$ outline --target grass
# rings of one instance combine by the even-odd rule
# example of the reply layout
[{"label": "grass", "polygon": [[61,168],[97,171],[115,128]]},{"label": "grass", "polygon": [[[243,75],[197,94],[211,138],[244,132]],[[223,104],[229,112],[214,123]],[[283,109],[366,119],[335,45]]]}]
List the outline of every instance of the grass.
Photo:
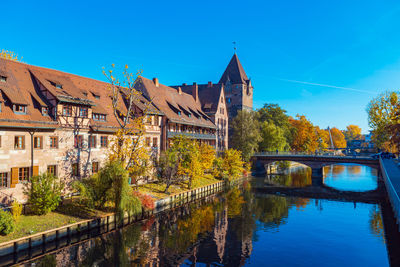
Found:
[{"label": "grass", "polygon": [[106,213],[103,212],[89,209],[74,203],[75,204],[66,204],[62,206],[57,210],[49,213],[45,215],[21,215],[20,219],[18,223],[16,223],[16,228],[14,232],[6,236],[0,236],[0,243],[8,241],[41,232],[49,230],[88,219],[97,217]]},{"label": "grass", "polygon": [[[149,194],[150,195],[154,198],[159,199],[165,198],[173,194],[176,194],[185,191],[189,190],[187,182],[184,182],[177,185],[171,185],[168,191],[168,193],[164,193],[164,192],[166,185],[161,183],[150,183],[142,185],[139,186],[138,190],[143,193]],[[212,176],[213,175],[205,175],[205,176],[195,180],[192,185],[192,189],[205,186],[220,181]]]}]

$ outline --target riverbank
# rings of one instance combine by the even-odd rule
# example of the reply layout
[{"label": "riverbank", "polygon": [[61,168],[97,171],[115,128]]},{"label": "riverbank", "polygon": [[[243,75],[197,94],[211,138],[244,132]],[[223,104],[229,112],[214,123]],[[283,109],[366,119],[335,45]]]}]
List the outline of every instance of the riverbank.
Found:
[{"label": "riverbank", "polygon": [[91,238],[93,235],[97,235],[105,233],[135,222],[149,218],[153,214],[168,209],[176,207],[182,204],[189,203],[215,194],[224,190],[226,185],[225,181],[220,181],[190,190],[187,190],[176,194],[172,194],[166,198],[156,201],[156,209],[149,211],[145,211],[139,214],[126,214],[121,225],[118,224],[114,214],[106,214],[99,217],[87,220],[83,220],[57,228],[11,240],[0,243],[0,257],[12,257],[8,255],[17,255],[12,262],[17,264],[19,255],[22,251],[26,251],[27,257],[32,258],[32,253],[36,250],[33,248],[41,247],[41,253],[47,252],[81,241],[82,235],[87,239]]},{"label": "riverbank", "polygon": [[[91,209],[77,203],[76,199],[67,199],[64,204],[60,205],[57,210],[41,216],[35,215],[21,215],[19,222],[16,224],[16,228],[14,232],[5,236],[0,236],[0,246],[1,243],[46,231],[91,219],[98,218],[112,213],[104,211]],[[156,207],[162,205],[159,203],[166,203],[171,196],[173,197],[188,191],[186,183],[171,186],[168,193],[164,193],[165,185],[161,184],[150,183],[137,187],[139,192],[150,195],[154,199]],[[201,178],[200,178],[193,183],[193,189],[198,189],[202,187],[206,187],[220,181],[210,176],[206,176]]]}]

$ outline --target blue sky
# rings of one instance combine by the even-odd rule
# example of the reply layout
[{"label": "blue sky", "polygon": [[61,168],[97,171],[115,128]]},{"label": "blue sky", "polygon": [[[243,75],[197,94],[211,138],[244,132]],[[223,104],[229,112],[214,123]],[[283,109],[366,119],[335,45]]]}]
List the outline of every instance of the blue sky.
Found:
[{"label": "blue sky", "polygon": [[397,90],[400,85],[400,2],[381,0],[324,1],[318,0],[290,1],[121,1],[19,1],[2,0],[1,22],[0,49],[13,50],[23,57],[24,62],[103,80],[101,70],[103,66],[128,64],[131,70],[142,69],[145,77],[159,77],[161,83],[172,84],[213,81],[217,83],[233,53],[232,42],[236,40],[238,55],[255,88],[254,97],[255,109],[266,103],[277,103],[288,111],[289,115],[304,114],[316,125],[344,128],[349,124],[359,124],[365,133],[368,128],[365,109],[370,99],[387,90]]}]

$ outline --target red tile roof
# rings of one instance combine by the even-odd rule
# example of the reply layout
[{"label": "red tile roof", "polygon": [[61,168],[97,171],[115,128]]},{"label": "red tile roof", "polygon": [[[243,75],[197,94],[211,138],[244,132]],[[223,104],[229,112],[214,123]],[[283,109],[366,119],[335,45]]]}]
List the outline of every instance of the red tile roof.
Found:
[{"label": "red tile roof", "polygon": [[[156,107],[162,111],[167,117],[170,120],[177,123],[193,125],[211,128],[215,128],[214,124],[211,120],[202,110],[200,101],[195,101],[192,95],[185,92],[179,93],[179,90],[159,83],[158,86],[151,80],[142,77],[137,89],[140,90],[152,100]],[[178,111],[182,112],[179,116]]]},{"label": "red tile roof", "polygon": [[[45,126],[49,123],[56,123],[52,117],[42,115],[41,107],[50,105],[49,101],[38,88],[41,83],[59,102],[69,102],[92,106],[93,112],[107,115],[107,121],[104,126],[103,123],[93,121],[93,125],[99,124],[103,127],[119,127],[113,113],[111,106],[111,99],[109,95],[109,84],[104,82],[59,71],[8,60],[4,59],[0,59],[0,75],[8,77],[5,83],[0,81],[0,101],[4,98],[5,102],[0,113],[0,122],[7,122],[11,126],[37,126],[41,124]],[[12,109],[12,104],[22,104],[27,105],[27,114],[15,114]],[[162,114],[154,105],[150,105],[149,113]],[[143,103],[147,101],[145,97],[141,96],[139,102],[135,104],[140,108],[144,106]],[[60,84],[63,88],[57,88],[55,84]],[[6,124],[0,123],[0,127]]]}]

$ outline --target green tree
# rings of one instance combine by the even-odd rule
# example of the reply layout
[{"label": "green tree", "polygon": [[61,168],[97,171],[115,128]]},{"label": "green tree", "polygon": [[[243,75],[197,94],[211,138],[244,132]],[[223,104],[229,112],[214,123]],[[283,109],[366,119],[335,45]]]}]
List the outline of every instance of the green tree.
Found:
[{"label": "green tree", "polygon": [[34,214],[41,215],[46,214],[56,209],[61,201],[61,193],[64,187],[60,180],[51,174],[47,173],[45,173],[32,177],[29,183],[27,183],[24,189],[24,194],[28,197],[28,201]]},{"label": "green tree", "polygon": [[122,218],[124,212],[137,212],[141,210],[141,203],[139,199],[133,195],[133,191],[129,184],[129,173],[119,161],[110,161],[98,173],[89,178],[84,179],[81,181],[77,181],[74,183],[74,187],[79,193],[80,191],[81,198],[89,207],[104,208],[106,203],[111,203],[114,210],[119,217]]},{"label": "green tree", "polygon": [[242,156],[245,161],[249,161],[250,157],[258,150],[258,144],[261,140],[259,125],[256,114],[254,111],[241,110],[233,120],[231,126],[233,133],[230,140],[232,147],[242,152]]},{"label": "green tree", "polygon": [[15,221],[14,221],[11,213],[0,209],[0,234],[5,235],[12,233],[15,229]]},{"label": "green tree", "polygon": [[168,149],[167,151],[161,153],[161,154],[158,160],[156,160],[156,169],[158,181],[165,184],[166,186],[164,192],[164,193],[168,193],[168,191],[171,185],[179,183],[183,181],[183,177],[178,175],[178,164],[179,166],[177,154],[173,152]]},{"label": "green tree", "polygon": [[372,128],[372,139],[375,145],[379,148],[390,151],[392,151],[397,147],[391,141],[391,134],[388,130],[394,125],[399,123],[399,92],[391,92],[387,91],[387,92],[381,94],[375,98],[370,101],[367,107],[368,119],[369,126]]},{"label": "green tree", "polygon": [[178,175],[182,176],[183,179],[188,179],[188,188],[191,189],[193,181],[198,178],[204,175],[204,170],[202,164],[200,151],[198,143],[194,140],[182,135],[180,135],[173,138],[171,147],[168,149],[171,153],[175,154],[178,164]]},{"label": "green tree", "polygon": [[278,126],[277,126],[272,122],[265,121],[261,123],[261,141],[259,144],[259,149],[262,151],[273,151],[277,150],[282,151],[287,150],[289,146],[288,145],[287,140],[284,129]]}]

